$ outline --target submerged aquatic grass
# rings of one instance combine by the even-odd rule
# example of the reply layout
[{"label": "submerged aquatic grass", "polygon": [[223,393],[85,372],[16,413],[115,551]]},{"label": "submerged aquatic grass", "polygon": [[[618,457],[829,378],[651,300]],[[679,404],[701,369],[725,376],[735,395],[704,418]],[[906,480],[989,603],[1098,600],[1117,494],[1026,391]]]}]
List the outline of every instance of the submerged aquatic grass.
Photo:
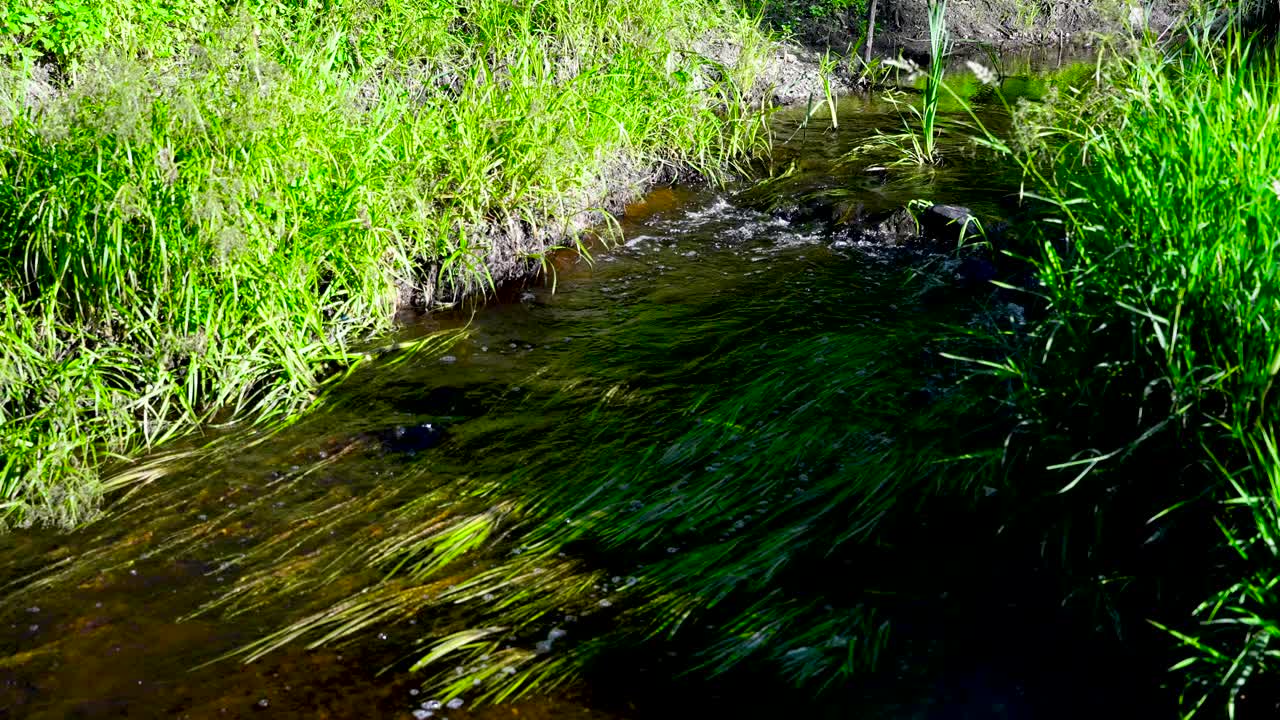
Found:
[{"label": "submerged aquatic grass", "polygon": [[[166,5],[162,14],[141,0],[94,16],[109,26],[63,38],[39,23],[18,34],[17,52],[0,51],[0,296],[0,516],[7,525],[45,522],[70,525],[89,517],[98,503],[100,467],[213,421],[286,418],[309,405],[319,380],[350,364],[405,304],[443,304],[536,269],[539,256],[558,243],[570,243],[613,191],[642,185],[655,169],[690,168],[714,174],[733,158],[752,152],[761,136],[748,93],[765,39],[750,21],[716,2],[506,2],[502,0],[328,1]],[[730,37],[742,51],[733,68],[696,52],[699,41]]]},{"label": "submerged aquatic grass", "polygon": [[[831,261],[816,278],[803,261],[788,282],[748,274],[741,298],[718,293],[690,298],[695,307],[660,304],[624,313],[626,328],[558,346],[525,378],[511,378],[523,391],[494,400],[502,409],[449,425],[446,445],[416,457],[389,455],[377,447],[376,430],[392,416],[382,402],[433,414],[442,408],[402,397],[405,386],[420,386],[431,371],[401,365],[406,377],[360,376],[376,392],[336,392],[327,398],[341,425],[321,433],[327,418],[317,416],[256,443],[160,457],[125,482],[157,481],[108,516],[78,530],[89,548],[76,561],[55,551],[10,563],[3,607],[20,611],[45,592],[87,584],[136,568],[145,574],[193,564],[226,585],[202,585],[195,616],[217,615],[280,628],[226,660],[258,659],[284,646],[359,645],[383,634],[418,640],[384,657],[389,669],[416,668],[430,698],[464,698],[468,706],[552,691],[636,652],[662,657],[665,676],[700,683],[758,671],[803,694],[841,693],[893,671],[905,640],[899,634],[905,597],[931,603],[933,578],[897,561],[890,549],[922,535],[920,509],[943,496],[965,507],[988,496],[954,469],[962,463],[998,466],[999,452],[974,456],[979,423],[955,433],[950,420],[981,400],[936,377],[930,392],[902,393],[922,375],[946,373],[948,365],[926,351],[952,306],[929,304],[918,295],[944,281],[866,265],[864,281],[847,283],[848,264]],[[886,338],[880,320],[902,331]],[[814,303],[815,284],[827,301]]]},{"label": "submerged aquatic grass", "polygon": [[[253,572],[205,611],[253,612],[258,603],[291,598],[309,608],[301,618],[239,653],[252,660],[292,642],[314,646],[355,641],[378,627],[412,618],[433,618],[415,665],[431,695],[493,703],[575,682],[594,664],[632,648],[666,646],[679,653],[669,672],[709,678],[747,668],[764,669],[800,689],[841,691],[880,669],[890,647],[899,591],[902,571],[885,557],[884,545],[917,532],[917,509],[943,495],[964,504],[987,495],[968,481],[980,474],[997,485],[999,452],[974,452],[971,434],[954,432],[949,422],[984,397],[942,391],[928,412],[912,412],[900,389],[911,385],[917,371],[889,358],[914,355],[938,328],[926,315],[887,346],[859,332],[794,333],[737,347],[727,329],[720,352],[696,372],[740,379],[674,403],[670,392],[608,385],[530,387],[525,414],[560,420],[524,430],[536,451],[501,461],[502,472],[472,472],[443,489],[416,495],[340,548],[323,548],[317,557],[255,555]],[[372,568],[379,578],[338,601],[317,601],[318,589],[352,575],[354,568]],[[815,576],[858,573],[857,585],[815,580]],[[455,443],[494,446],[482,428]],[[571,465],[549,448],[573,448]],[[958,466],[988,468],[971,476],[955,470]],[[506,437],[502,447],[522,445],[522,437]],[[743,316],[747,331],[759,320]],[[506,425],[486,432],[510,433]]]}]

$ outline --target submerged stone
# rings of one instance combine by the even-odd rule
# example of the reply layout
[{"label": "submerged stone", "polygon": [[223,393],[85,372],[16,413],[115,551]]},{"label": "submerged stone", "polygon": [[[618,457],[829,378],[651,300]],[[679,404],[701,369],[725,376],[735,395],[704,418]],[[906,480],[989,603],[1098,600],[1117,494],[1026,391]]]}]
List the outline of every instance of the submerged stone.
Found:
[{"label": "submerged stone", "polygon": [[446,432],[431,423],[424,423],[419,425],[409,426],[401,426],[388,430],[381,431],[376,434],[377,439],[382,448],[388,452],[397,453],[412,453],[436,447],[443,441]]},{"label": "submerged stone", "polygon": [[921,213],[919,221],[922,234],[933,240],[956,243],[977,238],[981,235],[980,225],[976,218],[968,208],[962,206],[935,204]]}]

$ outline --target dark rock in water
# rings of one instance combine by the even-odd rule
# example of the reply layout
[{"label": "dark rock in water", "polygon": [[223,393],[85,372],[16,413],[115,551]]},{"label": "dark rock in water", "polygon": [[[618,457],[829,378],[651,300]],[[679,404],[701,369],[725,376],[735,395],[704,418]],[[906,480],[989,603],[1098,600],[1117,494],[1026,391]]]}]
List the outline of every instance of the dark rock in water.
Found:
[{"label": "dark rock in water", "polygon": [[905,207],[894,211],[879,221],[871,224],[873,234],[897,244],[925,242],[953,248],[963,241],[973,240],[983,236],[978,221],[966,207],[948,205],[933,205],[921,211],[914,211]]},{"label": "dark rock in water", "polygon": [[865,205],[859,201],[842,201],[834,204],[832,208],[832,222],[837,226],[859,225],[865,223],[867,212]]},{"label": "dark rock in water", "polygon": [[872,182],[877,185],[883,185],[888,179],[888,168],[881,166],[872,166],[864,169],[864,171]]},{"label": "dark rock in water", "polygon": [[443,429],[430,423],[424,423],[419,425],[405,426],[399,426],[376,433],[379,444],[386,452],[412,454],[438,446],[443,441],[445,434]]},{"label": "dark rock in water", "polygon": [[799,224],[811,222],[822,222],[828,220],[833,212],[832,205],[827,198],[819,197],[806,197],[771,203],[767,206],[766,210],[772,216],[786,221],[792,224]]},{"label": "dark rock in water", "polygon": [[933,205],[920,214],[919,222],[922,235],[933,240],[958,244],[965,240],[971,240],[981,236],[980,226],[976,218],[967,207],[950,205]]},{"label": "dark rock in water", "polygon": [[971,287],[987,283],[996,278],[998,273],[996,265],[989,259],[979,256],[969,256],[962,260],[956,274],[962,285]]},{"label": "dark rock in water", "polygon": [[921,226],[913,214],[906,207],[895,211],[875,226],[875,232],[884,237],[897,243],[903,243],[921,236]]},{"label": "dark rock in water", "polygon": [[1012,223],[1006,220],[1003,220],[984,227],[985,234],[985,238],[993,248],[1002,249],[1007,248],[1013,240],[1013,231],[1014,227]]}]

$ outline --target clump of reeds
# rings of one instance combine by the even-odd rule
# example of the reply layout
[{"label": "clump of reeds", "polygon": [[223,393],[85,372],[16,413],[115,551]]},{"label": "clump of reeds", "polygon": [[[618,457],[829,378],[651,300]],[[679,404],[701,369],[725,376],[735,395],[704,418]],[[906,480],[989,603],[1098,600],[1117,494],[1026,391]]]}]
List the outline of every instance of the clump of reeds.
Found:
[{"label": "clump of reeds", "polygon": [[946,59],[951,50],[952,44],[946,22],[946,0],[930,0],[929,11],[930,49],[930,62],[927,71],[922,70],[912,60],[885,60],[884,64],[907,72],[912,80],[923,75],[925,83],[918,105],[909,99],[903,98],[901,92],[891,91],[885,97],[902,112],[903,133],[880,133],[866,143],[850,151],[849,158],[855,158],[877,150],[891,149],[898,155],[895,164],[907,163],[923,166],[937,165],[943,161],[937,143],[940,130],[938,112],[943,87]]}]

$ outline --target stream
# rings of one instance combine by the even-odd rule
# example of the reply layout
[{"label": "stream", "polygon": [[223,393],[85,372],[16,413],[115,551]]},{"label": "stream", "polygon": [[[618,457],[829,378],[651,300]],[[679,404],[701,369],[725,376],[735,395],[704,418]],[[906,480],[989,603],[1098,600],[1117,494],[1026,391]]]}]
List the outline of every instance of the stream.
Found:
[{"label": "stream", "polygon": [[[274,434],[250,428],[215,430],[210,447],[181,443],[113,476],[123,487],[104,517],[70,534],[38,529],[0,536],[0,624],[0,718],[426,717],[479,718],[797,717],[1053,717],[1108,704],[1108,690],[1082,687],[1087,669],[1036,663],[983,648],[966,668],[954,665],[863,707],[845,701],[807,706],[741,695],[752,685],[714,689],[700,700],[687,700],[688,685],[670,688],[662,659],[634,652],[583,681],[528,700],[442,708],[407,669],[424,651],[418,638],[466,626],[465,611],[388,614],[340,641],[312,649],[297,641],[248,664],[220,657],[358,593],[389,573],[359,554],[424,518],[497,517],[483,547],[445,567],[450,583],[493,566],[495,553],[520,547],[518,518],[536,515],[543,490],[594,457],[585,444],[611,443],[625,452],[676,442],[672,421],[692,405],[725,399],[725,388],[755,372],[754,354],[836,333],[859,338],[869,358],[890,358],[903,395],[947,383],[950,371],[929,354],[930,332],[948,324],[965,325],[987,298],[947,287],[956,273],[943,256],[926,257],[865,238],[855,226],[832,223],[833,208],[872,218],[920,198],[970,207],[980,219],[997,221],[1016,207],[1017,176],[953,132],[943,137],[950,162],[934,171],[866,171],[875,161],[840,164],[840,157],[876,132],[900,127],[897,111],[877,98],[853,97],[839,101],[837,131],[823,112],[806,121],[804,107],[781,112],[773,118],[775,181],[759,187],[744,181],[721,188],[691,184],[656,189],[620,217],[621,244],[595,248],[591,261],[569,250],[552,257],[555,278],[503,290],[496,300],[405,321],[398,342],[454,332],[447,346],[357,373],[326,400],[323,409]],[[583,548],[572,571],[597,584],[591,600],[604,608],[628,582],[601,570],[623,561]],[[592,622],[565,613],[547,624],[587,634]],[[1016,628],[984,635],[997,649],[1021,642]],[[979,115],[997,129],[1007,123],[1001,107],[988,103]],[[922,283],[941,287],[943,301],[919,291]],[[1043,87],[1019,76],[1020,92]],[[654,644],[653,656],[683,652]]]}]

